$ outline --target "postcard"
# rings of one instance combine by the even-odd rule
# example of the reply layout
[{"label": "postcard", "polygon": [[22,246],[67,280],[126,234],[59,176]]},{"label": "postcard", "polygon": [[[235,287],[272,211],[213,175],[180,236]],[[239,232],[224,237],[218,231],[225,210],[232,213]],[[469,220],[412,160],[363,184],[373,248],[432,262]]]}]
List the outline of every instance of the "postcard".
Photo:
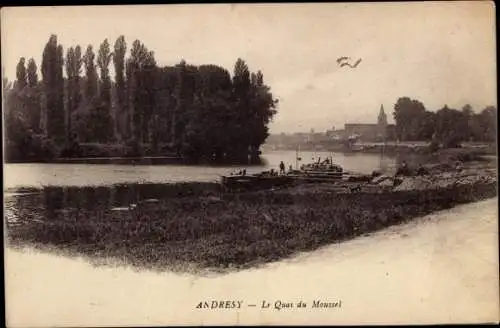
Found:
[{"label": "postcard", "polygon": [[31,7],[3,7],[1,13],[6,325],[10,327],[56,327],[210,325],[350,325],[499,323],[497,144],[496,21],[493,1],[428,2],[206,4]]}]

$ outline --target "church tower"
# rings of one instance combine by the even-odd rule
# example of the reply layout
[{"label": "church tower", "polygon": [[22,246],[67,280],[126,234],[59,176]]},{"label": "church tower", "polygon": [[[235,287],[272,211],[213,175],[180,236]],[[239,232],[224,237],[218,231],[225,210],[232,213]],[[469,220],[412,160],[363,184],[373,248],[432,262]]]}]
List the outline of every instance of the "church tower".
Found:
[{"label": "church tower", "polygon": [[387,116],[385,113],[384,109],[383,104],[382,104],[379,112],[377,125],[378,133],[379,137],[383,139],[381,140],[385,140],[387,131],[387,124],[388,126],[387,120]]}]

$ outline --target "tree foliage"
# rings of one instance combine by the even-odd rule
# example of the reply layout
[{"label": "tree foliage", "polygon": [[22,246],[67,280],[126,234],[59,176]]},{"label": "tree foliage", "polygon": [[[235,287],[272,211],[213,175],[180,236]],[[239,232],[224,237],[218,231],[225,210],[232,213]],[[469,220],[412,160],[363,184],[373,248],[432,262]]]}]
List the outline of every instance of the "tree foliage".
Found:
[{"label": "tree foliage", "polygon": [[17,65],[16,70],[16,77],[15,88],[19,90],[20,90],[24,89],[27,85],[28,84],[27,79],[27,72],[25,64],[25,58],[21,57]]},{"label": "tree foliage", "polygon": [[458,147],[463,142],[469,141],[484,142],[494,142],[496,139],[496,125],[497,109],[491,105],[485,108],[479,113],[475,113],[471,105],[467,104],[463,106],[461,110],[450,108],[446,105],[435,112],[427,111],[422,103],[417,100],[412,100],[406,96],[398,99],[394,107],[394,116],[396,123],[396,130],[397,138],[402,141],[431,140],[436,144],[440,144],[444,147]]},{"label": "tree foliage", "polygon": [[421,139],[420,132],[425,121],[425,114],[426,110],[424,106],[420,101],[411,99],[407,97],[403,97],[398,99],[394,107],[394,118],[396,122],[396,133],[400,141],[413,141]]},{"label": "tree foliage", "polygon": [[35,60],[32,58],[28,61],[27,71],[28,87],[33,88],[37,86],[38,84],[38,79],[37,66]]},{"label": "tree foliage", "polygon": [[48,137],[54,139],[59,144],[64,141],[65,131],[64,91],[63,66],[63,52],[62,45],[58,44],[57,35],[51,35],[44,49],[42,60],[42,65],[41,69],[43,82],[43,109],[44,115],[42,115],[44,128]]},{"label": "tree foliage", "polygon": [[[38,82],[36,62],[30,60],[27,67],[23,57],[18,63],[15,85],[8,90],[8,122],[7,127],[9,144],[13,158],[23,158],[23,152],[13,150],[31,144],[50,148],[52,156],[78,156],[77,152],[66,151],[59,153],[62,147],[73,147],[75,143],[107,143],[119,141],[131,150],[122,155],[159,155],[174,152],[193,160],[222,161],[246,161],[248,156],[257,154],[260,146],[268,136],[268,125],[276,112],[277,101],[264,81],[262,71],[252,72],[242,58],[237,58],[232,74],[225,68],[211,64],[195,66],[187,63],[183,60],[173,66],[158,67],[154,54],[139,40],[133,41],[128,54],[125,38],[120,36],[111,48],[107,38],[100,44],[96,56],[92,45],[88,45],[83,56],[80,45],[69,47],[64,58],[62,45],[58,44],[56,35],[52,35],[44,48],[41,68],[42,82]],[[109,67],[113,60],[115,74],[113,82]],[[36,151],[37,156],[45,156],[43,151]]]},{"label": "tree foliage", "polygon": [[436,114],[436,121],[435,138],[441,142],[445,148],[453,148],[459,146],[461,142],[466,141],[467,119],[463,112],[459,111],[455,109],[450,109],[445,105],[442,109],[438,110]]},{"label": "tree foliage", "polygon": [[84,94],[86,103],[91,103],[97,99],[98,93],[98,77],[96,68],[95,63],[95,54],[93,50],[93,46],[89,44],[83,57],[83,61],[85,66],[85,83]]},{"label": "tree foliage", "polygon": [[126,94],[125,75],[125,58],[127,47],[124,35],[117,38],[114,45],[113,60],[115,75],[115,85],[116,89],[117,105],[116,115],[117,119],[116,124],[116,129],[120,139],[127,135],[127,131],[128,131],[126,126],[127,118]]}]

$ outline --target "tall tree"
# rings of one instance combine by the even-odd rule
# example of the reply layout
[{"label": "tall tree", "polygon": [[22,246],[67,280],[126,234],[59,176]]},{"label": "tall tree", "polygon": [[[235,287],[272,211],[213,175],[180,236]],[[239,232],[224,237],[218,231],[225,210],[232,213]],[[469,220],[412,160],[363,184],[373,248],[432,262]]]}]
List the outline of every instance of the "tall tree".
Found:
[{"label": "tall tree", "polygon": [[397,101],[394,107],[394,118],[396,122],[396,132],[400,141],[413,141],[418,140],[422,128],[425,124],[426,111],[424,105],[420,101],[411,99],[407,97],[400,97]]},{"label": "tall tree", "polygon": [[243,59],[238,58],[236,62],[234,67],[233,80],[233,86],[235,93],[239,96],[243,98],[250,86],[250,74],[249,69],[247,65]]},{"label": "tall tree", "polygon": [[16,70],[16,75],[15,88],[18,90],[23,90],[27,85],[28,84],[27,79],[27,72],[25,62],[25,58],[21,57],[17,65]]},{"label": "tall tree", "polygon": [[234,66],[233,81],[233,98],[235,109],[235,126],[234,153],[240,153],[235,156],[243,158],[247,156],[251,143],[251,133],[249,123],[252,115],[250,107],[250,93],[251,85],[249,68],[243,59],[238,58]]},{"label": "tall tree", "polygon": [[80,117],[79,108],[81,100],[81,70],[83,61],[81,55],[81,48],[78,44],[75,48],[71,47],[67,50],[66,63],[66,68],[67,82],[66,86],[67,102],[67,138],[68,142],[72,142],[76,134],[77,127],[75,127],[75,124],[85,126],[85,122],[79,122]]},{"label": "tall tree", "polygon": [[28,134],[28,129],[24,112],[24,104],[20,96],[20,92],[17,91],[18,86],[15,87],[4,78],[2,98],[3,104],[3,116],[5,131],[4,153],[7,160],[23,158],[23,152],[25,152],[26,138]]},{"label": "tall tree", "polygon": [[432,140],[435,132],[436,126],[436,113],[434,112],[429,111],[425,111],[421,122],[419,131],[417,139],[420,140],[424,140],[428,141]]},{"label": "tall tree", "polygon": [[27,75],[25,64],[25,58],[21,57],[16,67],[16,80],[14,83],[14,87],[10,94],[10,103],[15,105],[11,109],[13,115],[17,117],[25,123],[29,121],[29,114],[27,106],[26,97]]},{"label": "tall tree", "polygon": [[478,138],[480,141],[491,142],[495,142],[497,135],[497,127],[498,117],[497,108],[493,106],[486,106],[477,116],[477,125],[478,123],[480,134],[479,132]]},{"label": "tall tree", "polygon": [[137,85],[135,76],[135,72],[137,69],[136,65],[130,57],[126,61],[126,103],[127,103],[126,107],[127,111],[126,118],[126,123],[125,127],[126,133],[125,133],[129,140],[133,139],[135,134],[133,116],[134,118],[134,102]]},{"label": "tall tree", "polygon": [[62,45],[58,44],[56,52],[56,105],[58,109],[58,131],[56,140],[58,140],[58,143],[61,144],[65,141],[66,133],[66,113],[64,104],[65,88],[65,81],[63,73],[64,67],[64,51]]},{"label": "tall tree", "polygon": [[190,108],[187,112],[188,118],[184,133],[183,153],[188,156],[194,159],[206,158],[209,159],[222,160],[224,156],[229,150],[229,144],[233,141],[227,137],[232,128],[231,113],[231,100],[232,84],[229,72],[223,68],[213,65],[202,65],[197,68],[196,84],[193,101]]},{"label": "tall tree", "polygon": [[137,89],[138,95],[136,106],[141,109],[140,122],[140,140],[145,143],[151,143],[151,136],[153,135],[151,129],[154,126],[153,121],[155,116],[156,102],[156,94],[155,87],[157,75],[157,71],[156,62],[154,58],[154,53],[151,51],[147,51],[140,65],[140,69],[138,72],[138,82],[140,87]]},{"label": "tall tree", "polygon": [[74,50],[74,60],[73,65],[74,63],[73,71],[75,82],[74,80],[75,86],[74,92],[73,99],[74,97],[75,108],[78,108],[81,102],[82,97],[81,86],[81,80],[82,68],[83,64],[82,51],[80,45],[77,45]]},{"label": "tall tree", "polygon": [[31,88],[35,87],[38,85],[38,81],[37,66],[34,59],[32,58],[31,57],[28,63],[27,72],[28,86]]},{"label": "tall tree", "polygon": [[58,44],[56,35],[51,35],[44,49],[42,60],[42,72],[44,95],[45,101],[43,102],[45,130],[49,138],[53,138],[59,144],[64,141],[65,129],[64,119],[65,115],[64,106],[64,83],[62,71],[63,67],[63,59],[62,46]]},{"label": "tall tree", "polygon": [[129,101],[128,105],[130,122],[130,133],[132,138],[137,142],[142,142],[141,141],[142,111],[138,105],[139,99],[138,94],[141,87],[140,84],[140,80],[138,75],[141,68],[141,63],[146,54],[146,50],[143,44],[138,40],[133,40],[130,57],[127,62],[127,79],[128,85],[127,89]]},{"label": "tall tree", "polygon": [[474,118],[475,114],[474,113],[471,104],[467,104],[462,107],[462,113],[464,116],[467,123],[463,132],[465,136],[465,140],[469,141],[472,140],[473,136],[474,122]]},{"label": "tall tree", "polygon": [[186,63],[183,59],[175,68],[176,74],[175,90],[174,94],[176,104],[172,114],[171,125],[172,123],[171,132],[172,133],[171,138],[173,147],[179,148],[179,139],[182,128],[179,122],[182,120],[180,120],[181,114],[186,110],[186,85],[187,74]]},{"label": "tall tree", "polygon": [[27,97],[28,108],[30,119],[30,128],[36,133],[40,133],[41,107],[41,99],[39,81],[38,82],[37,66],[33,58],[28,61],[27,72],[27,82],[28,80]]},{"label": "tall tree", "polygon": [[259,70],[256,75],[255,83],[251,83],[251,102],[250,104],[251,108],[250,121],[248,125],[250,128],[250,149],[252,154],[256,154],[260,146],[266,139],[269,135],[268,125],[277,112],[276,108],[279,101],[273,97],[269,86],[265,85],[263,75],[263,73]]},{"label": "tall tree", "polygon": [[79,86],[75,84],[75,74],[74,70],[75,66],[75,55],[74,48],[70,47],[67,51],[66,56],[66,66],[67,84],[66,86],[67,92],[66,91],[67,96],[66,119],[67,141],[71,139],[72,129],[72,113],[76,110],[75,106],[74,91],[75,88],[79,88]]},{"label": "tall tree", "polygon": [[131,51],[131,55],[127,62],[127,74],[128,86],[127,90],[129,98],[129,115],[131,123],[131,133],[134,139],[138,142],[149,142],[149,131],[150,121],[153,116],[153,111],[155,107],[155,99],[156,97],[154,88],[156,84],[156,77],[157,69],[154,57],[154,53],[148,50],[139,40],[135,40],[132,45]]},{"label": "tall tree", "polygon": [[87,142],[96,142],[101,139],[100,134],[104,132],[100,128],[99,116],[97,113],[99,105],[99,79],[95,63],[95,54],[92,45],[88,45],[82,59],[85,70],[85,77],[83,85],[83,103],[77,117],[78,125],[78,133],[80,140],[83,140]]},{"label": "tall tree", "polygon": [[83,61],[85,66],[85,75],[86,79],[85,80],[84,95],[86,103],[90,104],[97,100],[96,99],[98,95],[98,78],[97,71],[95,65],[95,56],[92,45],[89,44],[83,57]]},{"label": "tall tree", "polygon": [[196,114],[197,106],[195,106],[195,95],[198,76],[198,67],[187,64],[183,59],[176,67],[177,74],[176,75],[176,86],[174,92],[176,100],[174,125],[174,148],[178,151],[182,152],[181,148],[186,148],[186,129],[190,120],[197,115]]},{"label": "tall tree", "polygon": [[106,142],[113,138],[114,126],[112,123],[111,102],[111,80],[109,72],[109,66],[112,56],[109,43],[106,38],[101,44],[98,52],[97,63],[100,70],[100,81],[98,109],[100,111],[96,114],[98,120],[100,120],[99,124],[102,128],[99,132],[99,141]]},{"label": "tall tree", "polygon": [[115,72],[115,79],[116,89],[118,108],[116,115],[116,119],[117,129],[120,136],[123,137],[127,135],[127,127],[126,96],[125,73],[125,57],[127,49],[126,41],[124,35],[118,37],[114,45],[113,61]]},{"label": "tall tree", "polygon": [[158,118],[157,126],[158,132],[157,138],[159,142],[165,146],[172,141],[173,116],[176,104],[175,96],[176,78],[176,68],[168,65],[167,67],[159,68],[158,73],[157,86],[154,88],[157,90],[156,111]]},{"label": "tall tree", "polygon": [[446,104],[444,107],[436,112],[436,125],[435,136],[438,141],[446,148],[453,148],[458,146],[464,141],[466,136],[463,132],[467,125],[467,121],[465,115],[460,111],[455,109],[451,109]]},{"label": "tall tree", "polygon": [[98,53],[97,64],[100,70],[100,79],[101,87],[99,88],[100,92],[100,99],[104,106],[110,109],[111,105],[111,79],[109,73],[109,65],[111,61],[112,55],[109,43],[106,38],[101,44]]}]

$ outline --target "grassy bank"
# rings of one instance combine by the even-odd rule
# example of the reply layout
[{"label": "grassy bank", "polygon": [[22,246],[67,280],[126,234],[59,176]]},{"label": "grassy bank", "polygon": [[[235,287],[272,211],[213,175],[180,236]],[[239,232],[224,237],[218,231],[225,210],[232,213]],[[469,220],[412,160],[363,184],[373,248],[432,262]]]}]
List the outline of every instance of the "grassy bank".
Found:
[{"label": "grassy bank", "polygon": [[[402,191],[387,193],[334,194],[314,187],[298,192],[293,189],[276,192],[263,191],[250,193],[215,195],[217,190],[203,191],[205,187],[195,188],[179,197],[179,193],[172,188],[170,192],[156,191],[157,202],[142,204],[131,210],[113,211],[109,203],[88,201],[91,206],[77,206],[73,203],[68,203],[68,189],[56,208],[35,197],[53,201],[55,189],[51,191],[52,196],[23,196],[15,199],[13,207],[19,220],[8,220],[8,241],[12,246],[31,245],[61,249],[74,253],[99,258],[113,258],[138,267],[163,268],[194,266],[201,268],[221,268],[234,267],[243,268],[281,259],[300,251],[310,251],[324,245],[349,238],[457,205],[497,196],[496,183],[476,183],[445,188],[420,191]],[[72,188],[72,195],[85,194],[82,189]]]}]

